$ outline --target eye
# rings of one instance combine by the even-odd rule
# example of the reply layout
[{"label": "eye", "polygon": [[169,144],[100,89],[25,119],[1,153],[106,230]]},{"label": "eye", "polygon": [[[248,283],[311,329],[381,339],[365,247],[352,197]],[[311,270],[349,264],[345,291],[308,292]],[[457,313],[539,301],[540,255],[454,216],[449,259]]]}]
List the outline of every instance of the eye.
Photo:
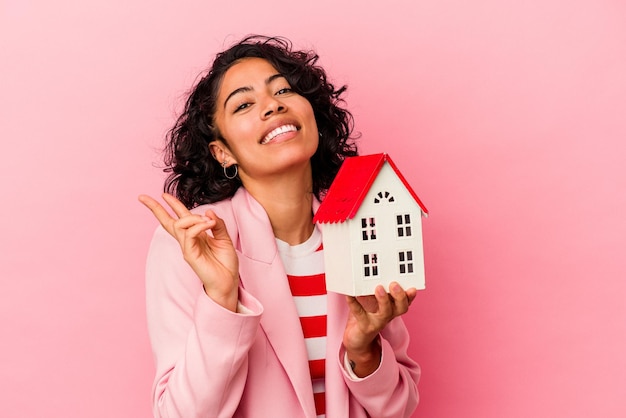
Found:
[{"label": "eye", "polygon": [[245,102],[239,105],[234,109],[233,113],[236,113],[249,107],[250,105],[251,107],[251,103],[247,102]]},{"label": "eye", "polygon": [[280,95],[290,93],[293,91],[290,87],[286,87],[282,88],[276,92],[276,95]]}]

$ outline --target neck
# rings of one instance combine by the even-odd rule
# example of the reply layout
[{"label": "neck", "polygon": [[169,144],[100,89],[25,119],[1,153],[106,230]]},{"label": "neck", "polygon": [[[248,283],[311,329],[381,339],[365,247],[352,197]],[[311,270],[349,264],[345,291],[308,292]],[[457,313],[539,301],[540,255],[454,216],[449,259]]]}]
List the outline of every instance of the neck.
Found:
[{"label": "neck", "polygon": [[296,245],[304,242],[311,236],[314,226],[312,222],[313,215],[312,210],[312,177],[310,168],[302,173],[270,178],[263,181],[242,178],[242,182],[247,191],[263,206],[271,223],[275,237],[292,245]]}]

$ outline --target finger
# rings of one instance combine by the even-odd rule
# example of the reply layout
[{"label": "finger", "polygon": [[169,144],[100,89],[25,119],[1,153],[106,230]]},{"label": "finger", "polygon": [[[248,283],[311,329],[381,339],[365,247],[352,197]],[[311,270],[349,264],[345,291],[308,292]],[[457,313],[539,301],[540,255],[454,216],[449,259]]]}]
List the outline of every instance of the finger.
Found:
[{"label": "finger", "polygon": [[212,230],[213,237],[219,240],[230,240],[230,235],[229,235],[225,224],[223,220],[216,215],[212,210],[207,210],[205,213],[206,218],[215,222],[216,223],[212,226]]},{"label": "finger", "polygon": [[404,314],[408,311],[409,301],[407,294],[401,286],[396,282],[392,282],[389,287],[390,289],[390,294],[393,299],[393,303],[395,308],[395,314],[398,315]]},{"label": "finger", "polygon": [[357,300],[364,310],[371,313],[376,313],[379,309],[378,305],[378,301],[374,295],[369,295],[367,296],[360,296],[356,297]]},{"label": "finger", "polygon": [[206,241],[208,237],[207,233],[214,225],[216,222],[200,215],[191,214],[175,221],[174,228],[177,238],[184,250],[191,250],[198,245],[198,239]]},{"label": "finger", "polygon": [[175,220],[167,211],[161,204],[151,197],[147,195],[140,195],[138,198],[140,202],[150,210],[167,232],[173,235],[173,224]]},{"label": "finger", "polygon": [[209,228],[208,223],[203,224],[197,224],[186,230],[179,241],[184,255],[186,259],[190,256],[190,260],[193,260],[210,255],[210,245],[208,242],[208,236],[206,232]]},{"label": "finger", "polygon": [[196,238],[210,229],[211,229],[212,224],[208,222],[204,221],[202,222],[194,223],[194,224],[185,229],[185,235],[184,235],[187,240]]},{"label": "finger", "polygon": [[188,208],[179,200],[175,197],[165,192],[162,196],[165,201],[169,205],[179,218],[191,214]]},{"label": "finger", "polygon": [[185,216],[175,221],[175,227],[179,229],[188,229],[196,225],[201,224],[209,224],[211,228],[215,225],[215,221],[204,216],[195,214],[190,214],[192,215]]},{"label": "finger", "polygon": [[417,289],[413,287],[414,288],[409,288],[406,292],[406,293],[408,300],[409,305],[411,305],[411,304],[416,297],[417,295]]},{"label": "finger", "polygon": [[375,289],[375,296],[378,303],[378,313],[384,317],[388,317],[393,315],[393,307],[390,299],[383,286],[379,284]]},{"label": "finger", "polygon": [[348,306],[351,312],[354,316],[359,316],[363,314],[365,312],[362,306],[358,301],[356,297],[346,295],[346,300],[348,304]]}]

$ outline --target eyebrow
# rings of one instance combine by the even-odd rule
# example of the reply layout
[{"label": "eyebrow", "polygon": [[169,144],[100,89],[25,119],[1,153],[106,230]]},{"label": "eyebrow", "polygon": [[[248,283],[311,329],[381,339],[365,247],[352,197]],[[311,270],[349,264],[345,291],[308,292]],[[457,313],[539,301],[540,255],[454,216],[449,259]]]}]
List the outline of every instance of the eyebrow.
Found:
[{"label": "eyebrow", "polygon": [[[236,89],[229,94],[225,100],[224,103],[223,107],[225,108],[228,101],[234,96],[238,94],[248,92],[253,90],[254,89],[250,86],[245,86]],[[282,74],[278,73],[272,75],[265,80],[265,84],[268,85],[278,78],[284,78],[286,77]]]}]

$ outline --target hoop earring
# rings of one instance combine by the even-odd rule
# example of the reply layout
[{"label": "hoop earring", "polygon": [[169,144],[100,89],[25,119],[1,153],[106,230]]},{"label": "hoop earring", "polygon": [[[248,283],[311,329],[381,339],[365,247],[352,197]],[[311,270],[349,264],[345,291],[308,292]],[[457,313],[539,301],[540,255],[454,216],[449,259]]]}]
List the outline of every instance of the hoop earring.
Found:
[{"label": "hoop earring", "polygon": [[226,166],[227,162],[226,160],[221,163],[221,164],[223,168],[224,174],[225,177],[230,180],[235,179],[233,178],[237,177],[238,172],[238,168],[236,164],[234,164],[230,167],[234,167],[234,174],[230,175],[228,174],[227,169],[230,168]]}]

